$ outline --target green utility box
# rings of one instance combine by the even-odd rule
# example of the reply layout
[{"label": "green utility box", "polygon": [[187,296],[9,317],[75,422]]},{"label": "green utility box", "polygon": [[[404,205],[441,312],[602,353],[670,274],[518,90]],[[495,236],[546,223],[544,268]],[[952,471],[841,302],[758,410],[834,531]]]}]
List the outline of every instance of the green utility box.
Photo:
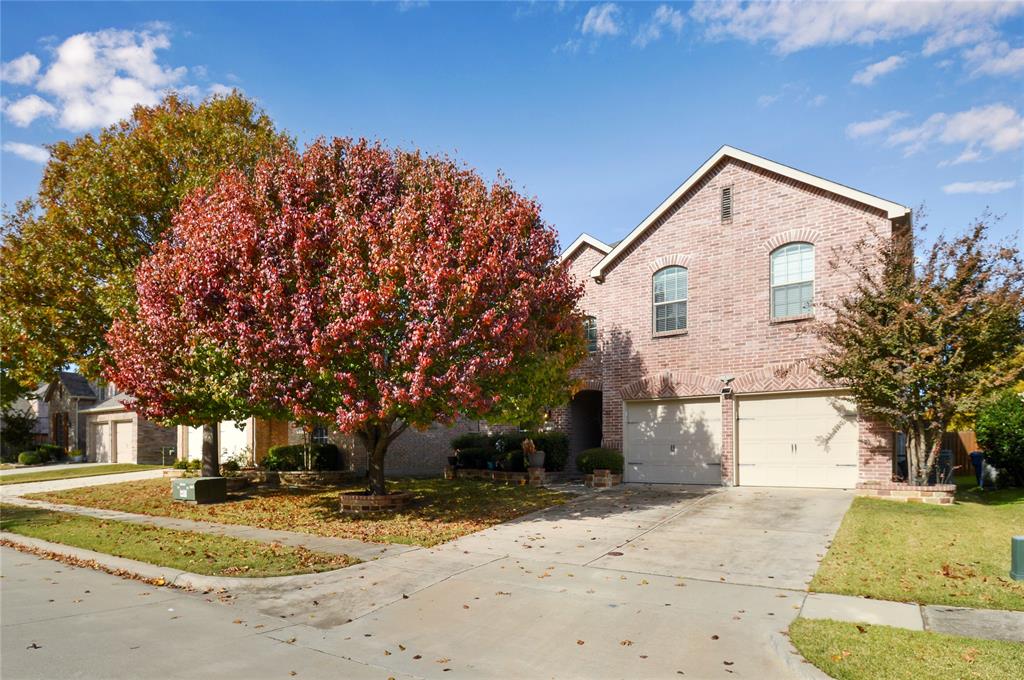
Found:
[{"label": "green utility box", "polygon": [[200,477],[198,478],[178,478],[172,480],[172,499],[176,501],[202,504],[226,501],[227,481],[225,477]]},{"label": "green utility box", "polygon": [[1015,580],[1024,580],[1024,536],[1015,536],[1011,538],[1011,566],[1010,577]]}]

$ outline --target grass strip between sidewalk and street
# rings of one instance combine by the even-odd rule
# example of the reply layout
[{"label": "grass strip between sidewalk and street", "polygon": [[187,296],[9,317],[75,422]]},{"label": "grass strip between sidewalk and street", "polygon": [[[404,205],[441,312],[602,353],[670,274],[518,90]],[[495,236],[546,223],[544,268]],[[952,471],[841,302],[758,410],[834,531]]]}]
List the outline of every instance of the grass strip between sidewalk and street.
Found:
[{"label": "grass strip between sidewalk and street", "polygon": [[156,479],[35,494],[26,497],[57,503],[115,510],[132,513],[251,526],[276,530],[287,530],[322,536],[353,539],[369,542],[409,544],[430,547],[502,523],[531,512],[566,502],[572,495],[541,487],[506,485],[484,481],[405,478],[389,481],[389,490],[410,492],[414,496],[408,507],[394,513],[365,516],[341,515],[339,495],[341,491],[360,491],[366,488],[363,483],[325,489],[308,490],[265,487],[229,494],[226,502],[202,505],[175,502],[171,496],[171,480]]},{"label": "grass strip between sidewalk and street", "polygon": [[153,465],[123,464],[110,464],[85,467],[66,467],[59,465],[48,467],[42,467],[36,472],[4,475],[0,477],[0,485],[7,485],[97,476],[122,473],[137,472],[162,468],[167,466]]},{"label": "grass strip between sidewalk and street", "polygon": [[333,555],[300,548],[216,535],[168,529],[7,504],[0,506],[0,530],[7,532],[198,574],[231,577],[264,577],[311,573],[342,568],[360,561],[346,555]]},{"label": "grass strip between sidewalk and street", "polygon": [[967,607],[1024,611],[1024,581],[1014,581],[1009,578],[1011,537],[1024,531],[1024,489],[979,490],[967,478],[961,478],[955,504],[947,506],[906,503],[874,498],[855,499],[810,586],[811,591],[868,597],[878,599]]},{"label": "grass strip between sidewalk and street", "polygon": [[1019,677],[1024,665],[1024,644],[976,639],[923,631],[916,631],[885,626],[840,622],[832,620],[799,618],[790,626],[789,635],[794,647],[812,664],[836,680],[922,680],[1001,679]]}]

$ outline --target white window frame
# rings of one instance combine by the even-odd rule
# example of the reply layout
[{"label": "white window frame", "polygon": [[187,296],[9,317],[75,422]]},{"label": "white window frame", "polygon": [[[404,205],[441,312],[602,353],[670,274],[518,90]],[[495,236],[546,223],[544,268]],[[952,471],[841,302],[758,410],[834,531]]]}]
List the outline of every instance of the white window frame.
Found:
[{"label": "white window frame", "polygon": [[[688,268],[678,265],[672,265],[661,268],[652,275],[652,330],[655,336],[676,334],[686,332],[688,328],[688,301],[689,273]],[[663,277],[677,269],[685,278],[685,286],[681,297],[658,301],[658,290],[659,277]],[[682,304],[682,324],[678,327],[658,331],[658,309],[664,307],[677,304]]]},{"label": "white window frame", "polygon": [[330,433],[326,425],[316,425],[310,432],[310,442],[313,444],[326,444],[331,443],[330,438]]},{"label": "white window frame", "polygon": [[[769,258],[770,292],[770,319],[775,320],[780,320],[809,317],[814,315],[814,300],[816,269],[815,264],[815,245],[808,242],[789,242],[778,247],[771,251]],[[810,289],[810,297],[797,313],[781,315],[776,314],[776,295],[780,290],[807,286],[809,283]],[[780,257],[797,257],[802,259],[803,254],[809,251],[810,255],[810,272],[797,272],[798,279],[794,280],[788,279],[783,283],[776,283],[776,259]]]},{"label": "white window frame", "polygon": [[590,315],[586,315],[584,319],[584,332],[586,340],[588,353],[596,353],[598,349],[598,335],[597,320],[595,316]]}]

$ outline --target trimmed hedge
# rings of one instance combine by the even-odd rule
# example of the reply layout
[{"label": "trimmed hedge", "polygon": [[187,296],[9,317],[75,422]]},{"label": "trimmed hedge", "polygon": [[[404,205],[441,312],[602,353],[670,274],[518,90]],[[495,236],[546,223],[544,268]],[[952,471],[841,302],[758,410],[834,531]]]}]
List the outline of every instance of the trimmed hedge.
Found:
[{"label": "trimmed hedge", "polygon": [[[288,445],[272,446],[260,464],[263,469],[274,471],[296,471],[305,469],[305,453],[304,446],[300,444]],[[342,469],[340,449],[334,444],[328,444],[312,444],[311,449],[311,464],[310,469],[320,471],[333,471]]]},{"label": "trimmed hedge", "polygon": [[23,465],[35,465],[43,462],[38,452],[39,451],[26,451],[19,454],[18,458],[18,462]]},{"label": "trimmed hedge", "polygon": [[62,460],[65,456],[65,452],[64,448],[58,445],[50,444],[42,444],[37,447],[37,450],[43,462]]},{"label": "trimmed hedge", "polygon": [[624,465],[624,459],[622,454],[618,451],[612,449],[598,448],[593,448],[581,452],[576,459],[576,466],[585,474],[593,474],[594,469],[607,469],[616,474],[622,474]]},{"label": "trimmed hedge", "polygon": [[569,455],[569,439],[567,434],[560,432],[507,432],[488,436],[481,433],[467,433],[454,438],[451,444],[459,457],[459,464],[464,468],[487,469],[487,462],[495,462],[503,469],[513,471],[525,471],[525,460],[522,453],[522,441],[528,437],[533,440],[538,450],[545,452],[545,470],[552,471],[564,471]]}]

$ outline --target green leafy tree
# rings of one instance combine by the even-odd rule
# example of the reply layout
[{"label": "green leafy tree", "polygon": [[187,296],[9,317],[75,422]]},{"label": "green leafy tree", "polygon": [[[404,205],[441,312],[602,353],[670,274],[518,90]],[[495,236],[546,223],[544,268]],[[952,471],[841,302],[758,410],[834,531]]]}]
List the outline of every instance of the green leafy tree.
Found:
[{"label": "green leafy tree", "polygon": [[31,445],[33,441],[33,434],[37,421],[35,413],[30,409],[18,409],[7,406],[0,411],[0,450],[3,462],[13,462],[19,453]]},{"label": "green leafy tree", "polygon": [[291,141],[275,131],[272,121],[249,100],[238,93],[210,98],[197,106],[173,94],[154,107],[136,107],[130,119],[108,127],[97,135],[89,134],[50,146],[51,158],[44,171],[36,199],[19,204],[12,214],[5,215],[0,262],[0,357],[7,376],[25,387],[49,379],[54,371],[73,362],[87,375],[97,376],[106,345],[104,336],[116,314],[134,305],[134,271],[139,263],[170,230],[171,218],[182,198],[194,189],[210,187],[223,171],[233,168],[250,175],[258,160]]},{"label": "green leafy tree", "polygon": [[836,316],[817,329],[827,348],[819,360],[819,370],[826,379],[849,388],[862,411],[880,418],[907,437],[908,475],[914,483],[924,483],[936,462],[943,434],[958,415],[974,411],[978,396],[1019,380],[1023,376],[1016,349],[1024,342],[1024,272],[1018,251],[986,242],[986,221],[982,218],[964,235],[951,240],[939,238],[915,265],[913,239],[908,235],[865,239],[831,266],[853,269],[853,291],[829,306]]},{"label": "green leafy tree", "polygon": [[1024,486],[1024,393],[1014,389],[1006,389],[1001,391],[994,397],[982,404],[977,414],[975,430],[979,444],[984,449],[986,462],[1003,471],[1015,485]]}]

